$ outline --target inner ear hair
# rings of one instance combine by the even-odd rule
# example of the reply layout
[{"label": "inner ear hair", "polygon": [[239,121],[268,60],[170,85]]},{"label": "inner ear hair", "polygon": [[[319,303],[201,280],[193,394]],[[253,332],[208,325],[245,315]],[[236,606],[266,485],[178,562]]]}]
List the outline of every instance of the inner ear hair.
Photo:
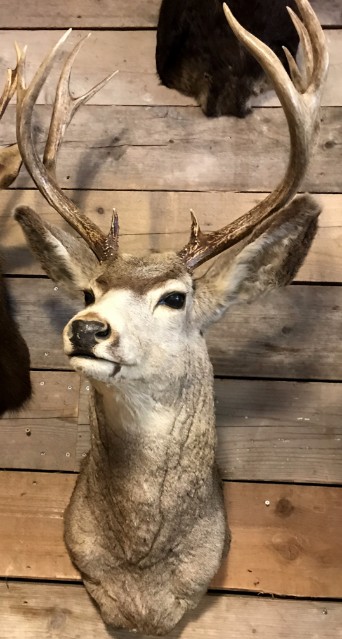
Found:
[{"label": "inner ear hair", "polygon": [[269,219],[264,221],[251,235],[248,243],[252,243],[258,239],[263,234],[269,238],[270,243],[276,245],[280,239],[276,229],[283,233],[283,240],[287,245],[287,250],[283,251],[282,258],[283,266],[276,271],[275,275],[276,285],[283,286],[291,282],[294,277],[303,263],[317,231],[318,225],[318,218],[321,211],[321,207],[317,201],[309,194],[298,196],[289,204],[280,211],[276,213]]}]

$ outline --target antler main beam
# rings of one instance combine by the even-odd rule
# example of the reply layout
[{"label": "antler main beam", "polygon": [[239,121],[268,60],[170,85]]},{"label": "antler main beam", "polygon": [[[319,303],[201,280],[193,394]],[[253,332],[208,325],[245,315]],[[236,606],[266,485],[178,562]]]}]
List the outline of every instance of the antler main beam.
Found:
[{"label": "antler main beam", "polygon": [[319,22],[308,0],[296,0],[301,20],[289,9],[290,16],[299,34],[304,54],[304,72],[301,73],[291,55],[287,52],[291,75],[291,79],[278,58],[269,47],[243,28],[233,16],[227,5],[223,5],[227,21],[237,37],[261,65],[271,81],[283,108],[287,120],[290,136],[291,146],[289,162],[285,176],[273,192],[248,212],[236,220],[215,232],[202,233],[192,212],[192,227],[189,243],[179,252],[190,271],[216,256],[245,237],[262,221],[287,204],[296,193],[306,172],[312,149],[315,143],[319,127],[319,112],[321,96],[329,61],[325,37]]},{"label": "antler main beam", "polygon": [[42,63],[28,87],[25,82],[25,56],[18,57],[17,116],[17,139],[21,155],[26,167],[38,189],[49,203],[79,234],[86,242],[101,263],[115,254],[117,240],[111,233],[107,236],[88,218],[82,214],[73,201],[67,197],[57,184],[55,174],[56,162],[58,150],[67,127],[80,105],[86,102],[106,84],[117,72],[111,74],[83,95],[75,98],[70,93],[70,76],[74,60],[81,47],[90,34],[84,37],[74,48],[65,61],[58,84],[48,136],[42,162],[34,146],[32,128],[32,119],[34,107],[39,94],[54,64],[60,57],[62,47],[71,32],[70,28],[60,39]]}]

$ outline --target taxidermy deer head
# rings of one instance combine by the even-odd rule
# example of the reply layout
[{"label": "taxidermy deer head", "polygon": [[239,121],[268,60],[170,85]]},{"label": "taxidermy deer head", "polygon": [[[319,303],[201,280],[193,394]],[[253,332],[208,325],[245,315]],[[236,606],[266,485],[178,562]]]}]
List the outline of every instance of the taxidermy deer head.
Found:
[{"label": "taxidermy deer head", "polygon": [[[37,186],[49,202],[78,233],[79,238],[47,224],[31,209],[21,206],[15,214],[32,249],[48,275],[71,292],[84,291],[85,308],[75,315],[64,328],[64,349],[73,368],[87,376],[92,382],[91,421],[91,448],[84,463],[65,517],[65,540],[73,560],[81,573],[88,591],[96,601],[104,621],[113,626],[137,630],[148,635],[164,635],[174,627],[186,611],[197,604],[217,570],[229,543],[220,483],[215,461],[215,430],[212,368],[202,332],[236,302],[253,300],[268,289],[288,283],[301,265],[315,233],[319,207],[309,195],[299,197],[289,204],[304,176],[318,126],[320,97],[328,62],[324,37],[316,16],[306,0],[297,0],[302,19],[294,22],[305,46],[305,70],[302,75],[292,60],[292,81],[271,49],[243,29],[225,6],[226,17],[232,29],[268,73],[281,100],[289,126],[291,141],[290,162],[285,176],[271,195],[236,221],[213,233],[202,233],[193,215],[190,241],[182,250],[139,258],[120,253],[118,217],[114,214],[109,235],[104,235],[58,187],[54,173],[56,154],[63,132],[77,106],[93,93],[74,100],[67,89],[74,51],[67,60],[60,79],[43,161],[39,157],[32,142],[32,114],[35,101],[66,36],[62,38],[38,71],[30,86],[25,89],[22,61],[19,66],[17,137],[23,160]],[[200,277],[196,277],[196,267],[221,253],[221,257]],[[232,260],[225,251],[239,242],[240,251]]]},{"label": "taxidermy deer head", "polygon": [[[16,323],[13,314],[5,280],[0,271],[0,404],[0,417],[6,410],[18,410],[31,395],[30,364],[29,351]],[[14,180],[19,172],[21,164],[21,159],[17,143],[0,149],[0,189],[8,187]],[[9,103],[16,90],[17,80],[17,66],[14,70],[8,69],[5,85],[0,100],[0,121]],[[17,50],[18,59],[22,53]],[[2,265],[0,256],[0,269]]]},{"label": "taxidermy deer head", "polygon": [[[267,79],[262,67],[227,25],[224,14],[221,0],[162,0],[158,22],[156,56],[157,71],[162,84],[194,98],[207,116],[233,115],[239,117],[245,117],[250,111],[248,104],[250,98],[267,88]],[[286,11],[286,5],[295,10],[296,5],[294,0],[228,0],[227,4],[237,20],[250,32],[269,46],[288,70],[287,59],[283,49],[284,44],[294,58],[296,54],[299,40],[298,35]]]}]

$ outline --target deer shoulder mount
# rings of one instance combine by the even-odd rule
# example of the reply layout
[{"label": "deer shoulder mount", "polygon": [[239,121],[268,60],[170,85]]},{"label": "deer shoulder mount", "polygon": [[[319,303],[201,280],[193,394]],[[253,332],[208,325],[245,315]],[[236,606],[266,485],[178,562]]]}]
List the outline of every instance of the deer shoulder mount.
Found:
[{"label": "deer shoulder mount", "polygon": [[[233,30],[227,27],[221,0],[162,0],[157,29],[156,66],[162,84],[194,98],[207,116],[233,115],[239,117],[244,117],[250,112],[249,101],[252,95],[256,95],[268,88],[267,78],[258,62],[235,36]],[[229,0],[227,3],[236,18],[245,28],[264,42],[273,50],[286,68],[289,68],[283,44],[295,57],[299,40],[297,32],[286,11],[286,6],[296,9],[295,0]]]},{"label": "deer shoulder mount", "polygon": [[[15,320],[5,280],[2,274],[2,260],[0,255],[0,381],[0,417],[6,411],[18,410],[31,397],[30,364],[29,351]],[[0,189],[6,188],[12,184],[19,172],[21,164],[21,159],[17,143],[9,146],[0,148]],[[16,91],[17,83],[17,65],[15,69],[8,69],[5,84],[0,99],[0,120],[1,120],[11,99]],[[17,48],[18,60],[22,54]]]},{"label": "deer shoulder mount", "polygon": [[[229,543],[221,486],[215,460],[216,439],[213,394],[213,373],[203,332],[236,302],[253,300],[266,290],[289,283],[303,261],[316,231],[319,207],[308,194],[291,201],[304,175],[318,126],[320,97],[328,63],[325,40],[317,19],[307,0],[296,0],[303,21],[292,17],[304,45],[305,69],[302,74],[291,59],[292,81],[273,52],[239,25],[225,5],[225,13],[231,28],[269,75],[281,101],[288,122],[291,141],[290,160],[286,174],[274,192],[239,219],[217,231],[203,234],[193,214],[190,242],[178,252],[170,252],[138,258],[119,252],[118,218],[115,213],[107,236],[75,207],[58,186],[55,177],[55,159],[61,136],[74,112],[96,89],[77,99],[71,98],[68,87],[71,65],[79,46],[67,58],[60,78],[43,161],[39,157],[32,141],[32,113],[35,101],[66,36],[59,43],[43,63],[29,87],[25,89],[22,61],[19,66],[17,138],[23,161],[41,193],[78,234],[79,238],[47,224],[30,208],[20,206],[15,214],[35,255],[51,279],[68,287],[71,294],[84,290],[85,308],[70,320],[63,331],[64,349],[73,368],[90,378],[92,386],[91,417],[91,448],[83,465],[65,516],[65,539],[69,552],[105,622],[115,627],[136,630],[148,635],[161,635],[170,631],[187,611],[196,606],[216,572]],[[203,276],[196,277],[196,266],[221,255]],[[240,243],[232,258],[225,250]]]}]

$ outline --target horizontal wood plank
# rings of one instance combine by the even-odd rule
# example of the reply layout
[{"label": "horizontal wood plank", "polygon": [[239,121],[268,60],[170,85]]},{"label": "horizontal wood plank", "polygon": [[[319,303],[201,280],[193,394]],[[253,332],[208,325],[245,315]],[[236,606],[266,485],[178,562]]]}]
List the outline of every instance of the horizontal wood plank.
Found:
[{"label": "horizontal wood plank", "polygon": [[[233,376],[274,377],[288,379],[323,379],[335,381],[342,379],[342,345],[340,334],[342,291],[338,286],[290,286],[269,294],[253,304],[233,307],[222,320],[208,331],[207,338],[209,350],[216,374]],[[48,280],[36,278],[28,284],[28,280],[19,278],[14,279],[8,278],[11,294],[16,304],[17,318],[30,350],[32,367],[42,369],[69,368],[68,361],[62,350],[62,331],[65,325],[78,309],[83,308],[83,296],[71,301],[55,286]]]},{"label": "horizontal wood plank", "polygon": [[0,467],[30,470],[40,469],[45,470],[74,471],[76,466],[77,425],[76,420],[72,418],[47,418],[40,420],[28,418],[24,419],[0,420]]},{"label": "horizontal wood plank", "polygon": [[78,375],[72,372],[33,371],[31,375],[33,390],[33,397],[19,413],[5,413],[0,420],[0,468],[57,470],[74,471],[76,463],[77,424],[80,380]]},{"label": "horizontal wood plank", "polygon": [[[73,92],[78,96],[117,68],[120,73],[90,100],[90,104],[103,105],[194,105],[195,101],[161,85],[156,72],[155,57],[156,35],[155,31],[102,31],[94,32],[91,39],[82,49],[73,66],[72,83]],[[44,56],[57,41],[62,32],[54,31],[21,31],[0,31],[1,48],[0,77],[4,76],[7,68],[15,65],[14,41],[28,45],[27,76],[29,80],[40,64]],[[330,61],[329,72],[322,98],[322,106],[342,106],[342,86],[339,81],[342,71],[342,34],[340,30],[326,32]],[[38,103],[47,104],[52,103],[58,72],[57,67],[50,75],[38,99]],[[252,100],[250,104],[260,106],[279,106],[279,102],[272,90]],[[75,42],[85,35],[77,30],[70,39]]]},{"label": "horizontal wood plank", "polygon": [[[307,597],[342,597],[342,551],[340,541],[340,524],[342,513],[342,488],[315,487],[267,484],[251,484],[227,483],[225,487],[225,498],[232,535],[232,546],[227,560],[223,564],[212,585],[216,588],[237,589]],[[80,579],[68,556],[63,541],[63,511],[69,500],[75,479],[74,475],[58,474],[1,472],[0,477],[0,576],[48,579]]]},{"label": "horizontal wood plank", "polygon": [[[248,596],[221,596],[207,595],[201,602],[196,610],[188,614],[177,627],[168,636],[173,639],[227,639],[227,629],[229,629],[229,639],[254,639],[259,636],[265,639],[340,639],[342,635],[342,604],[332,602],[296,601],[264,599]],[[0,632],[0,639],[55,639],[59,638],[74,639],[81,637],[88,639],[130,639],[131,633],[106,629],[96,609],[82,586],[72,585],[19,583],[0,583],[0,613],[2,621]],[[136,635],[138,639],[148,639],[144,635]]]},{"label": "horizontal wood plank", "polygon": [[[333,383],[309,383],[215,379],[216,415],[218,438],[217,457],[222,477],[227,480],[250,481],[282,481],[289,482],[342,484],[342,398],[341,385]],[[12,414],[0,419],[0,468],[17,469],[74,471],[78,469],[89,448],[90,442],[88,409],[89,393],[89,381],[81,381],[81,394],[70,401],[70,396],[80,383],[78,373],[42,371],[31,373],[37,390],[32,402],[18,414]],[[54,377],[61,380],[54,410],[35,380],[45,379],[45,390],[55,386],[52,382]]]},{"label": "horizontal wood plank", "polygon": [[[87,28],[117,28],[124,27],[137,28],[156,27],[159,12],[160,0],[135,0],[128,3],[123,0],[102,0],[100,6],[92,0],[70,0],[67,13],[62,10],[60,3],[56,0],[50,0],[46,3],[42,0],[29,0],[23,4],[20,0],[15,0],[11,3],[7,0],[2,0],[1,28],[67,28],[72,27]],[[339,0],[312,0],[313,5],[322,23],[329,25],[342,25],[342,14]]]},{"label": "horizontal wood plank", "polygon": [[78,415],[78,406],[80,386],[80,379],[78,375],[72,372],[46,371],[31,371],[32,393],[32,397],[19,413],[13,412],[4,413],[0,421],[1,426],[6,422],[13,422],[18,420],[27,419],[43,420],[51,418],[76,418]]},{"label": "horizontal wood plank", "polygon": [[[89,105],[77,113],[67,132],[61,151],[57,175],[60,185],[65,188],[107,189],[136,190],[261,191],[273,190],[284,174],[288,156],[289,139],[284,115],[279,108],[262,108],[255,111],[245,120],[227,118],[207,119],[194,107],[173,107],[93,106]],[[302,188],[314,192],[338,193],[340,189],[340,168],[342,160],[341,130],[342,124],[342,107],[322,109],[322,123],[319,143]],[[1,129],[0,144],[11,144],[15,138],[15,122],[14,107],[10,107],[4,117]],[[35,129],[37,143],[42,142],[42,130],[47,124],[49,108],[38,104]],[[16,188],[26,188],[32,184],[23,168],[15,182]]]},{"label": "horizontal wood plank", "polygon": [[[188,241],[189,233],[189,208],[195,210],[201,226],[205,231],[220,227],[240,216],[263,198],[264,194],[221,192],[198,193],[178,192],[76,191],[73,198],[84,212],[105,232],[109,230],[113,204],[120,213],[120,246],[123,251],[135,254],[141,254],[152,251],[177,250]],[[8,274],[40,275],[42,271],[38,263],[28,248],[21,229],[13,217],[13,210],[20,204],[28,205],[39,211],[43,218],[50,223],[68,229],[67,225],[63,224],[59,215],[49,207],[40,194],[35,190],[12,191],[0,192],[0,227],[1,249],[5,264],[4,272]],[[338,194],[318,194],[318,200],[322,207],[317,236],[302,267],[296,277],[296,281],[319,282],[342,282],[342,196]]]}]

